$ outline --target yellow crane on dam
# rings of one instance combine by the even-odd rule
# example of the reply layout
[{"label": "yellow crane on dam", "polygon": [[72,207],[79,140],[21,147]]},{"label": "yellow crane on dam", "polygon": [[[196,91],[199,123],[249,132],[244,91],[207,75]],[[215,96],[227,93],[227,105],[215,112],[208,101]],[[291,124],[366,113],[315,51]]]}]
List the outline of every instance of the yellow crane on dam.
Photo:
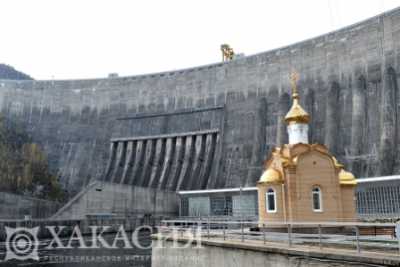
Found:
[{"label": "yellow crane on dam", "polygon": [[227,44],[222,44],[221,47],[222,57],[222,61],[224,62],[229,61],[233,59],[234,59],[235,54],[233,48],[232,48]]}]

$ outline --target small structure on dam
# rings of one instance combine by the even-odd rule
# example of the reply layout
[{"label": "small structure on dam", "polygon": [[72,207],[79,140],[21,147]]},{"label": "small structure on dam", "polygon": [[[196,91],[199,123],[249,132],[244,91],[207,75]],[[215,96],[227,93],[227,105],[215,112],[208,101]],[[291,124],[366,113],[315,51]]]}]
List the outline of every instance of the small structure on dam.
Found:
[{"label": "small structure on dam", "polygon": [[308,135],[308,124],[311,116],[301,107],[297,86],[297,73],[291,77],[293,104],[285,118],[289,140],[289,144],[285,144],[275,148],[265,164],[266,169],[257,184],[259,197],[259,221],[277,221],[281,222],[288,221],[355,221],[355,212],[354,189],[357,183],[353,174],[344,170],[343,165],[338,162],[325,146],[318,144],[309,144]]},{"label": "small structure on dam", "polygon": [[178,193],[180,201],[179,217],[215,217],[246,218],[246,220],[256,220],[258,217],[258,210],[257,187],[245,187],[243,188],[209,189],[210,190],[199,190],[179,191]]}]

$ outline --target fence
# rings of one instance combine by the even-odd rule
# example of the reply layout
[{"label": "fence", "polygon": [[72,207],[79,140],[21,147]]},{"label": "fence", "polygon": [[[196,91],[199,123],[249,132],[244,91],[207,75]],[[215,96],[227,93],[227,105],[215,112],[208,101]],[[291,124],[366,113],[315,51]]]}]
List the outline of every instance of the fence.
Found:
[{"label": "fence", "polygon": [[356,193],[357,214],[360,219],[365,219],[370,220],[379,219],[396,220],[400,218],[400,176],[396,175],[396,176],[379,177],[358,179],[358,183]]},{"label": "fence", "polygon": [[400,254],[400,235],[395,233],[400,229],[400,224],[388,223],[335,222],[270,222],[263,223],[251,221],[215,221],[207,219],[203,220],[163,220],[159,229],[161,234],[179,233],[182,237],[189,231],[195,238],[223,240],[230,240],[244,242],[259,242],[260,244],[275,243],[283,244],[289,247],[296,245],[300,245],[313,246],[320,249],[327,248],[335,248],[355,250],[359,253],[366,251],[382,252],[396,255]]}]

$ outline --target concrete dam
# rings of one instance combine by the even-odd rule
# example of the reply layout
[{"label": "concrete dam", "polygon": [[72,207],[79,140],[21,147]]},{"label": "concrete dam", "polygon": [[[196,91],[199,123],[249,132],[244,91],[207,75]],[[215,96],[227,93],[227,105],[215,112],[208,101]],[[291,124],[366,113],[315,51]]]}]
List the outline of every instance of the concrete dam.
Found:
[{"label": "concrete dam", "polygon": [[22,125],[36,143],[40,144],[47,153],[52,171],[57,174],[64,187],[76,192],[94,180],[166,190],[201,189],[246,186],[254,186],[261,173],[263,162],[273,147],[287,142],[287,135],[283,117],[289,109],[290,99],[289,73],[294,69],[300,74],[299,87],[302,103],[311,116],[310,141],[327,145],[337,159],[358,177],[382,176],[400,173],[399,132],[400,126],[398,80],[400,65],[400,8],[331,33],[281,48],[221,63],[167,72],[134,76],[81,80],[12,81],[0,80],[0,106],[3,116]]}]

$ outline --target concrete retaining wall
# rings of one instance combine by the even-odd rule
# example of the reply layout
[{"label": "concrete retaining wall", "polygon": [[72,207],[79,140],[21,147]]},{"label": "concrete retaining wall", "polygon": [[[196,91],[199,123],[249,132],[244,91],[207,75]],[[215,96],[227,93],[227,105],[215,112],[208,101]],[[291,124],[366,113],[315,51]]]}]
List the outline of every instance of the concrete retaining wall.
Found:
[{"label": "concrete retaining wall", "polygon": [[40,219],[47,218],[53,215],[62,205],[61,203],[39,199],[25,196],[2,192],[0,192],[0,219],[24,219],[24,216],[27,215],[34,219]]},{"label": "concrete retaining wall", "polygon": [[145,215],[174,216],[178,215],[178,197],[175,192],[161,191],[149,188],[128,186],[117,184],[96,182],[92,183],[79,193],[68,203],[55,214],[51,219],[61,219],[68,220],[83,219],[88,215],[113,215],[117,217],[144,216]]},{"label": "concrete retaining wall", "polygon": [[[243,245],[225,245],[216,246],[203,243],[201,249],[194,245],[184,248],[179,248],[173,247],[173,241],[165,241],[162,248],[153,246],[152,255],[152,267],[171,267],[180,266],[201,267],[205,266],[212,267],[258,267],[262,266],[275,267],[304,267],[315,266],[322,267],[327,266],[343,267],[347,266],[351,267],[372,266],[398,266],[399,260],[381,259],[376,259],[364,256],[357,257],[341,255],[330,255],[326,253],[313,252],[312,249],[306,252],[291,251],[283,250],[279,253],[279,248],[271,248],[272,252],[268,252],[269,249],[255,248],[256,249],[247,248]],[[181,243],[177,246],[186,246]]]}]

